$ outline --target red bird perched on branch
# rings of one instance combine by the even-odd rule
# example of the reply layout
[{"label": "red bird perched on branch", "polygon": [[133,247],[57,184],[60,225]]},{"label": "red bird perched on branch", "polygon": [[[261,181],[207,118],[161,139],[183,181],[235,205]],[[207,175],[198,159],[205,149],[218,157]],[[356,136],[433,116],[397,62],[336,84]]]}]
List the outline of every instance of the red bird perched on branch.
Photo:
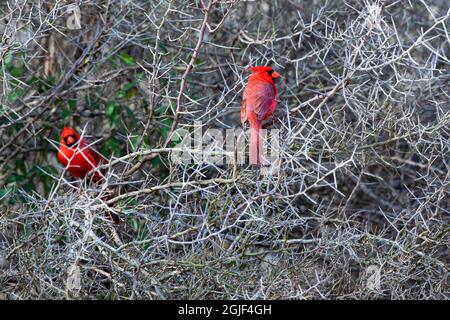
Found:
[{"label": "red bird perched on branch", "polygon": [[[97,167],[101,163],[106,161],[106,159],[94,149],[90,147],[86,140],[69,127],[65,127],[62,131],[59,151],[57,155],[59,162],[67,168],[67,169],[74,177],[83,178],[92,170]],[[93,177],[94,182],[101,180],[101,175],[97,171]]]},{"label": "red bird perched on branch", "polygon": [[[57,155],[59,162],[67,168],[67,169],[74,177],[83,178],[91,171],[98,167],[101,163],[105,163],[108,161],[104,157],[93,148],[89,146],[88,142],[78,134],[70,127],[64,127],[63,131],[62,131],[59,151]],[[111,211],[105,213],[105,215],[116,223],[120,222],[119,217]],[[93,176],[93,181],[98,183],[102,178],[102,174],[97,171]],[[101,198],[105,201],[109,200],[111,196],[107,195]]]},{"label": "red bird perched on branch", "polygon": [[243,100],[241,110],[241,120],[244,127],[247,120],[250,124],[250,164],[264,164],[265,160],[263,154],[263,143],[261,134],[262,122],[268,118],[274,111],[278,96],[278,91],[274,81],[280,74],[268,66],[256,66],[248,69],[252,71],[243,94]]}]

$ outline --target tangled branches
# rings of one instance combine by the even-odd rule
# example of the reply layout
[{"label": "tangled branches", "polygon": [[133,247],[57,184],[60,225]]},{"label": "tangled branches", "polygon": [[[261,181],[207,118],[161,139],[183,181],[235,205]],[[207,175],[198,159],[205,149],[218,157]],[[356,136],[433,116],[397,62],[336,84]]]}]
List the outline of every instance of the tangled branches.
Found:
[{"label": "tangled branches", "polygon": [[[202,298],[280,299],[343,298],[448,299],[450,118],[449,31],[450,11],[444,0],[377,1],[352,1],[237,1],[214,0],[192,1],[79,1],[75,4],[37,0],[28,2],[12,1],[0,5],[2,38],[0,50],[2,94],[0,110],[0,298],[68,298],[145,299]],[[182,164],[172,161],[180,129],[193,135],[213,129],[223,132],[240,127],[240,101],[249,66],[268,64],[284,76],[278,86],[280,94],[275,116],[265,127],[279,130],[278,158],[268,168],[256,169],[235,161],[218,163],[205,156]],[[71,179],[55,160],[59,131],[66,123],[79,128],[109,160],[104,180],[98,184]],[[111,210],[123,220],[118,226],[104,217]],[[67,17],[76,13],[79,7],[80,21],[71,29]],[[226,145],[217,142],[211,149],[221,153]]]}]

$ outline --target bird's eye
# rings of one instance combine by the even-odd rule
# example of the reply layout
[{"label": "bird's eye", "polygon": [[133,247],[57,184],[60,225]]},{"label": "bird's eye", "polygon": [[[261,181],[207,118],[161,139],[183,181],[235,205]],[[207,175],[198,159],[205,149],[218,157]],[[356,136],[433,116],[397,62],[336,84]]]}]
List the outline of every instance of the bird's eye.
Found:
[{"label": "bird's eye", "polygon": [[274,70],[271,70],[269,71],[266,72],[271,76],[273,74]]}]

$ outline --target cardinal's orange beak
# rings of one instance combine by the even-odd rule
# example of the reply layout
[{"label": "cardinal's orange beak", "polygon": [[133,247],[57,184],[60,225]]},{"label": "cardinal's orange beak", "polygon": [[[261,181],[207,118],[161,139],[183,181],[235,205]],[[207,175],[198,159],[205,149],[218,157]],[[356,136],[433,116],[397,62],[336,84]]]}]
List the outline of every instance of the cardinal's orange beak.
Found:
[{"label": "cardinal's orange beak", "polygon": [[271,74],[272,78],[279,78],[281,75],[277,72],[275,71]]},{"label": "cardinal's orange beak", "polygon": [[66,141],[68,145],[69,146],[73,145],[76,141],[75,140],[73,137],[74,136],[68,136],[66,140]]}]

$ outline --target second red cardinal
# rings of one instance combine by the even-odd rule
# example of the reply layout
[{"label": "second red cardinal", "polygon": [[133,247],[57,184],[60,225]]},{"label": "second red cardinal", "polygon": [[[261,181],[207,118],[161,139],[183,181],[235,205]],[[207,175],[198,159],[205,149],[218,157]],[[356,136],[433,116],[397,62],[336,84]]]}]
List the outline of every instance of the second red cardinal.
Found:
[{"label": "second red cardinal", "polygon": [[[67,168],[67,169],[74,177],[83,178],[92,170],[98,166],[102,162],[106,162],[105,158],[95,150],[89,146],[85,139],[84,139],[71,128],[65,126],[62,132],[59,151],[57,155],[59,162]],[[97,171],[92,178],[96,182],[101,180],[101,176]]]},{"label": "second red cardinal", "polygon": [[[78,134],[70,127],[64,127],[61,136],[60,147],[57,156],[60,163],[66,167],[66,168],[74,177],[83,178],[91,171],[98,167],[102,163],[106,163],[107,161],[104,157],[93,148],[89,146],[88,142]],[[120,222],[119,218],[111,209],[104,213],[108,218],[116,223]],[[102,174],[97,171],[93,176],[93,181],[98,183],[102,178]],[[101,198],[105,201],[108,201],[111,197],[107,194]]]},{"label": "second red cardinal", "polygon": [[241,112],[241,119],[243,127],[248,119],[250,126],[250,164],[264,164],[263,147],[263,143],[261,134],[262,124],[274,111],[278,96],[278,91],[274,80],[281,75],[268,66],[257,66],[249,68],[252,72],[244,91]]}]

